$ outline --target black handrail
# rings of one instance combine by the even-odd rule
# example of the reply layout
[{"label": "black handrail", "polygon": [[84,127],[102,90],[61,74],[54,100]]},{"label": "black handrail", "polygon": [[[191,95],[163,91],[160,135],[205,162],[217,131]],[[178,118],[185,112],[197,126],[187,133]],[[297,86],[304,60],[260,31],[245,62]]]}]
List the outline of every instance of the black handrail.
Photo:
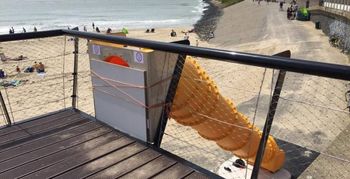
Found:
[{"label": "black handrail", "polygon": [[49,31],[42,31],[36,32],[20,33],[12,34],[0,35],[0,42],[16,41],[21,40],[35,39],[39,38],[52,37],[65,35],[63,31],[61,30],[51,30]]},{"label": "black handrail", "polygon": [[69,30],[54,30],[52,31],[48,31],[27,33],[6,35],[0,35],[0,42],[18,40],[30,39],[63,35],[67,35],[89,39],[97,40],[133,46],[148,48],[182,54],[184,54],[230,62],[256,66],[270,68],[280,69],[288,71],[320,76],[345,80],[350,80],[350,68],[349,66],[326,63],[296,59],[289,59],[281,57],[277,57],[230,51],[210,48],[205,48],[162,42],[129,38],[125,37],[112,36],[103,34],[94,33]]}]

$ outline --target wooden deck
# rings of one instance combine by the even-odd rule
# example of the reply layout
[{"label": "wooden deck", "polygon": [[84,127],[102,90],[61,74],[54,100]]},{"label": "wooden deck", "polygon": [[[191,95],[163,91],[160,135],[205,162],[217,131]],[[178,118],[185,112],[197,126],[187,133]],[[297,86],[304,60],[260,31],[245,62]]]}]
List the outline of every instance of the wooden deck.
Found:
[{"label": "wooden deck", "polygon": [[196,166],[164,151],[150,148],[100,123],[92,121],[75,112],[70,110],[66,110],[33,120],[2,129],[0,129],[0,178],[60,178],[64,179],[71,178],[166,178],[218,178],[218,176]]}]

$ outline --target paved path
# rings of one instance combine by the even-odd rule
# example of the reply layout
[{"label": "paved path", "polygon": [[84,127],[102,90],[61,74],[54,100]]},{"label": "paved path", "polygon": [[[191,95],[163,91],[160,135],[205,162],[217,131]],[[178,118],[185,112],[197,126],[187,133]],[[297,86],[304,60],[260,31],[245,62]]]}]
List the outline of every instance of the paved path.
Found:
[{"label": "paved path", "polygon": [[[346,178],[350,172],[349,163],[333,158],[338,157],[349,160],[350,154],[345,149],[350,147],[347,141],[342,139],[347,138],[350,121],[348,113],[342,111],[346,105],[344,94],[346,90],[346,82],[342,81],[294,73],[287,73],[287,76],[276,115],[272,134],[279,138],[322,153],[318,158],[301,176],[303,177],[312,176],[316,178]],[[277,3],[267,4],[263,1],[260,5],[247,0],[236,5],[226,8],[215,32],[215,38],[211,40],[210,44],[218,48],[270,55],[285,50],[292,50],[292,58],[343,64],[348,64],[348,58],[337,49],[330,47],[327,37],[320,31],[315,29],[312,22],[291,21],[286,19],[286,11],[280,11]],[[252,119],[258,95],[259,87],[262,79],[263,69],[234,64],[222,64],[214,62],[203,62],[203,66],[208,66],[208,72],[219,84],[221,91],[234,100],[240,110],[246,114]],[[259,107],[255,123],[259,126],[263,125],[269,103],[272,72],[268,69],[259,103]]]}]

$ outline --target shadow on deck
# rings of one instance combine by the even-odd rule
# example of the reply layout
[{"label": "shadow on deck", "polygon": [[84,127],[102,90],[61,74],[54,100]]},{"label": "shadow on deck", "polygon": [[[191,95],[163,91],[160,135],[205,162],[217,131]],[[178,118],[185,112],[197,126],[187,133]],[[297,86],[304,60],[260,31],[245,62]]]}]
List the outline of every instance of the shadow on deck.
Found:
[{"label": "shadow on deck", "polygon": [[218,176],[165,151],[148,146],[100,123],[86,118],[83,114],[69,110],[65,110],[9,127],[0,129],[0,178],[218,178]]}]

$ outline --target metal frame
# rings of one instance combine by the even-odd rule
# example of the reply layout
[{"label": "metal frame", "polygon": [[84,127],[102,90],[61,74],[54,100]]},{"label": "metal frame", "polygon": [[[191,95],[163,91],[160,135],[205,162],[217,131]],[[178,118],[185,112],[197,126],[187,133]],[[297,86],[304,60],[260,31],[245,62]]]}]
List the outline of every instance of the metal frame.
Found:
[{"label": "metal frame", "polygon": [[[276,83],[270,104],[268,112],[262,133],[262,137],[261,137],[256,157],[251,177],[251,179],[257,179],[259,175],[259,171],[264,154],[264,153],[268,139],[272,125],[272,124],[277,107],[280,95],[283,85],[286,73],[286,71],[284,70],[280,70],[278,74],[277,80]],[[289,50],[277,54],[273,56],[278,56],[289,57],[291,56],[291,52]]]},{"label": "metal frame", "polygon": [[2,110],[3,111],[7,122],[7,126],[10,126],[12,124],[7,108],[2,94],[0,90],[0,103]]},{"label": "metal frame", "polygon": [[123,37],[113,36],[102,34],[69,30],[55,30],[51,31],[47,31],[6,35],[0,35],[0,42],[21,40],[67,35],[89,39],[91,39],[132,46],[141,47],[170,52],[208,58],[223,61],[255,66],[279,69],[294,72],[326,77],[344,80],[350,80],[350,66],[341,65],[296,59],[292,59],[281,57],[254,54],[230,51],[211,48],[206,48],[170,43],[136,39]]},{"label": "metal frame", "polygon": [[[158,147],[160,147],[162,141],[166,126],[169,116],[169,114],[171,110],[171,105],[175,96],[176,91],[173,89],[177,89],[178,83],[180,79],[185,62],[186,56],[185,54],[179,54],[179,55],[176,62],[171,81],[168,88],[167,95],[165,100],[165,104],[166,104],[162,111],[159,122],[157,130],[154,141],[154,145]],[[172,42],[175,43],[187,45],[190,45],[190,41],[188,40],[184,40],[182,41]]]},{"label": "metal frame", "polygon": [[72,105],[73,109],[76,109],[77,107],[77,94],[78,76],[77,77],[78,69],[78,62],[79,44],[79,38],[75,37],[74,40],[74,50],[73,55],[74,53],[74,57],[73,74],[72,72],[73,78],[73,91],[71,96],[72,98]]},{"label": "metal frame", "polygon": [[[0,42],[23,40],[58,36],[65,35],[73,36],[75,39],[74,70],[73,74],[74,78],[73,87],[73,99],[72,103],[73,109],[76,108],[77,80],[78,56],[78,37],[103,41],[139,47],[150,48],[156,50],[164,51],[181,54],[182,56],[189,55],[213,59],[229,62],[268,68],[281,69],[273,96],[272,101],[264,128],[263,133],[263,137],[260,142],[258,154],[256,159],[257,161],[254,167],[255,174],[251,177],[257,176],[260,166],[261,161],[266,143],[272,123],[284,78],[285,71],[296,72],[306,74],[326,77],[343,80],[350,80],[350,66],[341,65],[311,61],[275,56],[269,56],[238,52],[209,48],[204,48],[172,43],[160,42],[113,36],[101,34],[84,32],[69,30],[54,30],[50,31],[47,31],[6,35],[0,35]],[[159,127],[157,146],[159,147],[161,139],[166,123],[166,120]]]}]

